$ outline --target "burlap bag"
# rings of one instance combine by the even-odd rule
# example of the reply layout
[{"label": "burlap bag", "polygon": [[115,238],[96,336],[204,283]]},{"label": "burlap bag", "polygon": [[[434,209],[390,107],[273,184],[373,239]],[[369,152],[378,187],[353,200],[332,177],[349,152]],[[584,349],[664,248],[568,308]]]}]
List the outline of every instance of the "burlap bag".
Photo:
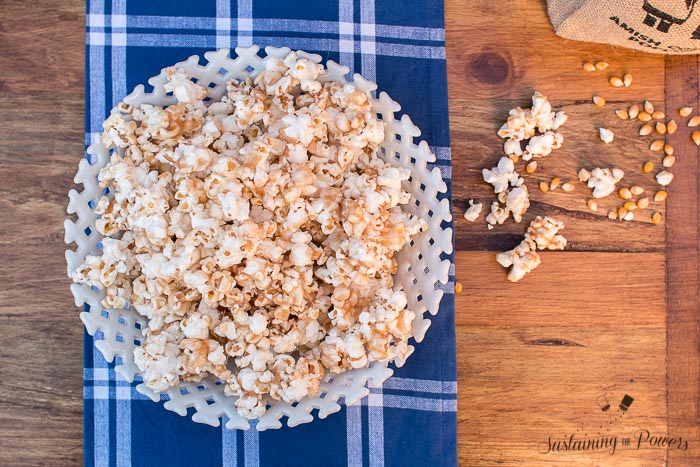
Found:
[{"label": "burlap bag", "polygon": [[558,36],[569,39],[617,45],[647,52],[669,54],[693,54],[700,53],[700,0],[547,0],[549,17]]}]

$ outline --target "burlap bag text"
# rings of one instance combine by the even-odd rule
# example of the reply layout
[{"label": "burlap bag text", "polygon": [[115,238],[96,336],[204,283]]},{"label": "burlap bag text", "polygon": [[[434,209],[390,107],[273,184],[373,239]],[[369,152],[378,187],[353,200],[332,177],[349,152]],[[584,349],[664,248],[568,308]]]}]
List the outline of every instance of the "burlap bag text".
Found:
[{"label": "burlap bag text", "polygon": [[617,45],[647,52],[669,54],[693,54],[700,53],[700,0],[547,0],[549,17],[558,36],[569,39]]}]

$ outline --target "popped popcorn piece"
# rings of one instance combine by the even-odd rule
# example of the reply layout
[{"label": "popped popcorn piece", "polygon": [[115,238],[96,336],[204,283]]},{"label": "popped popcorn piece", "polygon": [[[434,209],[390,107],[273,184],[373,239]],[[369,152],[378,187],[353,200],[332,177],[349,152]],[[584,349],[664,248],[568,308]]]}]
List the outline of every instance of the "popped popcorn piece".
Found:
[{"label": "popped popcorn piece", "polygon": [[506,155],[513,155],[522,156],[523,152],[520,140],[507,140],[504,144],[504,151]]},{"label": "popped popcorn piece", "polygon": [[579,180],[583,182],[587,182],[588,187],[593,189],[592,196],[595,198],[602,198],[607,196],[614,192],[616,188],[616,184],[624,177],[624,171],[617,168],[596,168],[589,172],[583,168],[579,172]]},{"label": "popped popcorn piece", "polygon": [[464,218],[470,222],[474,222],[480,215],[483,207],[482,203],[476,203],[471,198],[469,201],[469,208],[465,211]]},{"label": "popped popcorn piece", "polygon": [[[550,103],[544,95],[536,91],[532,98],[532,105],[530,109],[515,108],[510,111],[507,121],[498,131],[498,135],[508,140],[504,143],[504,151],[506,155],[514,155],[521,156],[527,161],[535,157],[546,157],[555,149],[561,147],[563,140],[563,136],[556,132],[566,121],[568,117],[563,111],[553,112]],[[520,143],[525,140],[529,140],[524,152]]]},{"label": "popped popcorn piece", "polygon": [[511,268],[508,275],[508,279],[513,282],[517,282],[534,269],[541,263],[541,259],[535,250],[563,250],[566,246],[567,242],[565,238],[557,233],[564,227],[562,222],[549,217],[544,217],[538,216],[533,220],[529,226],[522,242],[512,250],[503,253],[499,253],[496,258],[498,263],[507,268]]},{"label": "popped popcorn piece", "polygon": [[552,152],[555,141],[554,133],[549,132],[542,135],[532,137],[526,147],[527,156],[522,157],[524,160],[528,160],[534,157],[543,157],[548,156]]},{"label": "popped popcorn piece", "polygon": [[507,268],[511,268],[508,274],[508,279],[512,282],[516,282],[520,280],[528,273],[536,268],[541,262],[540,255],[534,251],[529,249],[528,245],[522,243],[514,249],[504,253],[497,254],[497,260],[500,265]]},{"label": "popped popcorn piece", "polygon": [[506,191],[509,186],[517,187],[523,183],[523,179],[519,175],[514,169],[514,162],[510,159],[506,157],[502,157],[499,161],[497,167],[490,169],[482,169],[482,175],[485,181],[494,186],[494,192],[498,194]]},{"label": "popped popcorn piece", "polygon": [[506,207],[512,215],[516,223],[520,223],[522,219],[522,215],[526,212],[530,205],[529,194],[526,186],[522,185],[511,190],[508,193],[506,201]]},{"label": "popped popcorn piece", "polygon": [[568,120],[568,116],[562,111],[558,111],[560,112],[556,112],[554,122],[553,120],[552,130],[557,130]]},{"label": "popped popcorn piece", "polygon": [[[406,358],[415,313],[409,309],[405,292],[393,284],[397,254],[427,223],[403,209],[412,196],[401,188],[411,171],[384,162],[377,153],[384,138],[384,124],[373,111],[370,96],[353,85],[326,81],[324,67],[292,52],[282,59],[270,59],[257,78],[229,82],[220,101],[206,103],[207,89],[192,81],[183,69],[167,68],[165,88],[178,102],[166,108],[143,104],[137,107],[122,105],[105,121],[102,142],[120,150],[99,173],[98,183],[112,192],[98,201],[96,229],[104,235],[101,256],[88,255],[73,275],[72,280],[105,290],[104,306],[117,309],[131,306],[148,320],[142,345],[134,350],[134,360],[150,389],[159,393],[184,381],[199,381],[211,374],[223,382],[225,393],[236,398],[236,408],[243,417],[256,418],[264,415],[268,398],[294,404],[304,397],[318,395],[324,375],[367,366],[372,362]],[[532,126],[551,127],[546,102],[540,102]],[[524,202],[516,192],[511,203],[520,213]],[[521,182],[511,166],[507,177],[515,187]],[[470,203],[470,215],[479,216],[481,204]]]},{"label": "popped popcorn piece", "polygon": [[510,213],[509,209],[501,207],[498,202],[493,202],[491,206],[491,212],[487,215],[486,220],[490,229],[492,229],[494,225],[501,225],[507,220]]},{"label": "popped popcorn piece", "polygon": [[599,136],[602,142],[606,144],[613,142],[614,138],[614,134],[611,130],[604,128],[599,128]]},{"label": "popped popcorn piece", "polygon": [[672,181],[674,177],[673,173],[669,172],[670,171],[663,170],[656,174],[656,180],[659,185],[664,186],[668,186]]},{"label": "popped popcorn piece", "polygon": [[532,241],[539,250],[547,249],[552,250],[563,250],[567,243],[565,238],[557,233],[564,228],[564,223],[550,217],[545,217],[537,216],[531,223],[525,235],[526,241]]}]

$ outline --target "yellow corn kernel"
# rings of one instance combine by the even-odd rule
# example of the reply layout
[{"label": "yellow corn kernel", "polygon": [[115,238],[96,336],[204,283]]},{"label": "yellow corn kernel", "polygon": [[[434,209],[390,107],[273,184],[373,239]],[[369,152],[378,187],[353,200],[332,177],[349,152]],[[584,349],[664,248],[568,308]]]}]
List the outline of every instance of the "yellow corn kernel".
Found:
[{"label": "yellow corn kernel", "polygon": [[663,190],[662,190],[655,192],[653,199],[656,202],[660,202],[665,201],[668,195],[667,191]]}]

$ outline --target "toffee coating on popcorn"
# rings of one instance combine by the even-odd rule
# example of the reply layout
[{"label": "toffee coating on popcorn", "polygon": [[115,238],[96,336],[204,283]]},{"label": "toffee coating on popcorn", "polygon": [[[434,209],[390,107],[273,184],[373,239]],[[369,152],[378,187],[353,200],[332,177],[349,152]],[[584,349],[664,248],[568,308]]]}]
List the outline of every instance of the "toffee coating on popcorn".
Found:
[{"label": "toffee coating on popcorn", "polygon": [[400,188],[410,171],[383,162],[376,154],[384,138],[384,125],[371,110],[370,96],[349,84],[323,82],[324,68],[291,52],[284,60],[270,60],[256,80],[231,81],[222,100],[206,104],[207,89],[193,82],[182,69],[168,68],[166,90],[172,92],[178,103],[168,107],[123,105],[104,122],[103,144],[121,149],[99,173],[99,184],[112,192],[98,201],[96,229],[105,236],[101,256],[89,255],[72,280],[107,290],[103,305],[110,308],[132,307],[148,319],[144,342],[133,354],[147,386],[159,393],[183,381],[198,381],[211,374],[225,382],[225,393],[238,397],[236,407],[243,417],[258,418],[266,411],[266,398],[293,403],[318,393],[324,374],[365,367],[371,362],[405,358],[415,313],[407,308],[406,294],[392,282],[397,266],[394,256],[427,223],[402,209],[411,196]]}]

